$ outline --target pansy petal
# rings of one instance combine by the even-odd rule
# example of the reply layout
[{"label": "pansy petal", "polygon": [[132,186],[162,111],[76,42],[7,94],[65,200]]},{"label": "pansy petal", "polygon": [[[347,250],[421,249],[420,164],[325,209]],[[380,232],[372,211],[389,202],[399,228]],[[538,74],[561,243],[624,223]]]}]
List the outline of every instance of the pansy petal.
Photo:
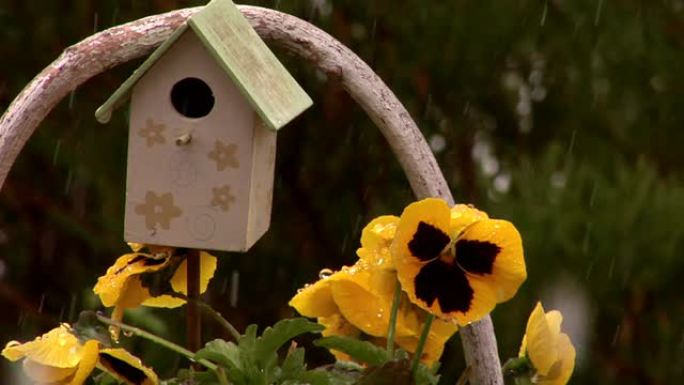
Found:
[{"label": "pansy petal", "polygon": [[450,242],[449,234],[450,228],[450,208],[444,200],[435,198],[428,198],[408,205],[404,210],[397,227],[396,234],[391,246],[391,253],[397,270],[401,270],[412,261],[427,262],[438,257],[441,252]]},{"label": "pansy petal", "polygon": [[115,306],[126,308],[134,308],[144,303],[150,296],[149,290],[143,286],[139,276],[133,276],[128,279],[121,292],[118,300]]},{"label": "pansy petal", "polygon": [[476,321],[491,311],[496,305],[496,293],[488,284],[472,279],[455,264],[438,259],[421,266],[416,266],[417,274],[413,277],[400,271],[398,275],[403,288],[413,303],[422,308],[441,318],[455,320],[461,325]]},{"label": "pansy petal", "polygon": [[381,268],[392,269],[394,265],[393,264],[389,248],[396,232],[396,228],[399,221],[399,217],[389,215],[378,217],[374,219],[363,229],[361,237],[361,247],[356,251],[359,258],[369,263],[377,266]]},{"label": "pansy petal", "polygon": [[[202,293],[206,291],[209,281],[213,278],[217,265],[217,261],[216,257],[203,251],[200,254],[200,292]],[[142,304],[143,306],[166,308],[175,308],[185,304],[185,300],[168,295],[162,295],[155,297],[148,296]],[[187,295],[187,258],[180,263],[171,280],[171,285],[174,291]]]},{"label": "pansy petal", "polygon": [[157,375],[149,368],[143,365],[140,359],[127,352],[125,349],[117,348],[113,349],[101,349],[99,355],[99,367],[110,374],[117,379],[128,384],[137,385],[157,385],[159,381]]},{"label": "pansy petal", "polygon": [[488,215],[486,213],[475,208],[470,205],[462,204],[457,204],[451,208],[451,220],[450,224],[451,232],[450,236],[455,237],[463,231],[466,227],[479,220],[488,219]]},{"label": "pansy petal", "polygon": [[545,316],[550,329],[553,334],[557,335],[561,333],[561,325],[563,318],[561,313],[557,310],[552,310],[545,313]]},{"label": "pansy petal", "polygon": [[546,375],[549,371],[554,363],[558,361],[558,354],[557,347],[558,335],[554,335],[550,328],[541,303],[537,303],[528,320],[526,331],[527,354],[536,370],[539,375]]},{"label": "pansy petal", "polygon": [[147,298],[142,304],[144,306],[162,308],[176,308],[184,305],[186,302],[185,300],[168,295],[162,295],[160,296]]},{"label": "pansy petal", "polygon": [[59,368],[72,368],[78,365],[81,358],[81,352],[82,348],[76,336],[72,334],[70,327],[66,324],[62,324],[32,341],[22,344],[15,341],[8,343],[2,353],[3,356],[13,361],[23,357],[27,357],[39,364]]},{"label": "pansy petal", "polygon": [[98,342],[95,340],[88,340],[83,347],[83,356],[76,372],[69,385],[82,385],[86,380],[95,367],[98,360],[99,346]]},{"label": "pansy petal", "polygon": [[[209,281],[212,279],[217,267],[217,258],[207,252],[201,251],[200,254],[200,292],[205,292],[208,286]],[[179,266],[171,280],[171,284],[174,291],[187,294],[187,259],[185,259]]]},{"label": "pansy petal", "polygon": [[[321,333],[323,337],[334,336],[341,336],[358,338],[361,334],[361,331],[350,323],[339,313],[336,313],[326,317],[319,317],[317,322],[326,328]],[[332,348],[330,351],[338,361],[352,361],[352,357],[347,354]]]},{"label": "pansy petal", "polygon": [[290,300],[289,305],[296,309],[298,313],[306,317],[328,317],[338,313],[338,309],[333,299],[330,284],[330,277],[320,280],[313,284],[306,286],[298,291],[296,295]]},{"label": "pansy petal", "polygon": [[459,236],[454,246],[456,263],[467,272],[470,277],[474,277],[488,283],[496,292],[497,302],[505,302],[514,296],[520,286],[527,276],[520,234],[509,221],[487,219],[478,221],[467,227]]},{"label": "pansy petal", "polygon": [[[446,342],[457,329],[456,325],[445,323],[439,320],[435,320],[428,335],[421,357],[422,362],[429,366],[438,361],[442,354]],[[396,343],[405,350],[410,353],[414,353],[417,347],[419,340],[419,334],[412,337],[400,337],[396,338]],[[451,329],[451,333],[446,331]],[[439,327],[436,323],[440,323]]]},{"label": "pansy petal", "polygon": [[[383,290],[371,287],[372,274],[371,270],[358,266],[343,270],[334,280],[330,276],[331,282],[332,296],[342,315],[352,324],[367,334],[374,336],[382,336],[386,335],[390,316],[392,300],[391,295],[387,296],[377,295],[378,291]],[[375,273],[379,275],[386,271],[376,269]],[[390,282],[394,281],[394,275],[389,272]],[[379,279],[375,283],[382,283]]]},{"label": "pansy petal", "polygon": [[145,246],[145,244],[141,243],[132,242],[128,242],[127,244],[135,254],[141,251]]},{"label": "pansy petal", "polygon": [[439,319],[434,319],[431,328],[430,333],[435,336],[436,339],[439,339],[445,342],[458,330],[457,324]]},{"label": "pansy petal", "polygon": [[127,282],[130,277],[147,272],[154,272],[166,267],[170,258],[154,258],[151,254],[135,253],[130,253],[119,257],[103,276],[99,277],[97,282],[93,290],[99,297],[104,306],[109,307],[114,306],[119,299]]},{"label": "pansy petal", "polygon": [[546,378],[539,382],[548,385],[565,385],[569,380],[574,370],[576,355],[575,349],[570,339],[567,334],[561,333],[558,340],[558,347],[560,363],[557,367],[559,372],[552,371],[548,379],[550,382],[545,382]]},{"label": "pansy petal", "polygon": [[27,376],[37,383],[40,384],[48,384],[57,383],[65,380],[76,372],[77,368],[76,367],[68,368],[60,368],[43,365],[29,359],[23,360],[23,369]]},{"label": "pansy petal", "polygon": [[5,358],[10,361],[13,362],[17,361],[21,359],[26,356],[25,350],[21,343],[17,341],[9,341],[6,345],[1,354]]}]

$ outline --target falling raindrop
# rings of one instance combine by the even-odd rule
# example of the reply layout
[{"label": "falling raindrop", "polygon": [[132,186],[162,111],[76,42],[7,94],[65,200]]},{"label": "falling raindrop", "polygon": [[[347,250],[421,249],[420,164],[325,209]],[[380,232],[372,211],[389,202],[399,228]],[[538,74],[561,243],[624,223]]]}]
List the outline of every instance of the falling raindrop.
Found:
[{"label": "falling raindrop", "polygon": [[71,169],[69,169],[67,176],[67,178],[64,190],[64,194],[67,195],[68,195],[71,189],[72,181],[73,177],[73,173]]},{"label": "falling raindrop", "polygon": [[39,303],[38,309],[38,313],[42,313],[45,301],[46,294],[44,292],[41,296]]},{"label": "falling raindrop", "polygon": [[612,339],[611,346],[615,347],[619,338],[620,332],[620,328],[621,330],[620,324],[618,324],[615,331]]},{"label": "falling raindrop", "polygon": [[502,172],[495,177],[493,181],[493,186],[496,191],[503,194],[507,193],[510,189],[511,183],[511,177],[510,173]]},{"label": "falling raindrop", "polygon": [[93,16],[93,33],[96,33],[98,30],[99,19],[99,15],[96,11]]},{"label": "falling raindrop", "polygon": [[443,151],[446,147],[446,140],[443,135],[437,134],[435,134],[430,137],[429,142],[430,147],[434,153],[439,153]]},{"label": "falling raindrop", "polygon": [[550,178],[550,184],[555,188],[561,189],[565,187],[566,183],[566,178],[565,173],[564,173],[560,171],[557,171],[553,172]]},{"label": "falling raindrop", "polygon": [[69,308],[68,317],[67,319],[69,320],[73,320],[75,319],[76,307],[76,296],[72,294],[71,297]]},{"label": "falling raindrop", "polygon": [[237,306],[239,286],[239,273],[237,270],[233,270],[231,277],[230,301],[230,303],[231,307],[235,308]]},{"label": "falling raindrop", "polygon": [[321,279],[325,279],[329,277],[334,273],[331,269],[327,268],[323,268],[319,273],[319,278]]},{"label": "falling raindrop", "polygon": [[69,95],[68,105],[68,109],[71,110],[73,110],[73,107],[75,95],[75,90],[72,90]]},{"label": "falling raindrop", "polygon": [[60,139],[58,139],[54,150],[52,162],[53,166],[57,164],[58,157],[60,152],[62,140]]}]

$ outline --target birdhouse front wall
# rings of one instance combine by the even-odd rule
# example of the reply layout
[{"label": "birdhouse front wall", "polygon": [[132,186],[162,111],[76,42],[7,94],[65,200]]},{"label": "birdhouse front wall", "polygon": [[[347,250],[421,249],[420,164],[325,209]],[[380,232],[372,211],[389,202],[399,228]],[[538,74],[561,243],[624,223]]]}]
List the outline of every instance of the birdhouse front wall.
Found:
[{"label": "birdhouse front wall", "polygon": [[[188,30],[147,72],[134,87],[131,97],[125,228],[126,241],[182,247],[235,251],[245,251],[265,232],[270,221],[271,195],[273,184],[273,163],[275,155],[275,132],[265,129],[255,112],[233,83],[206,50],[192,31]],[[211,91],[208,98],[205,85]],[[257,193],[255,188],[268,193]]]}]

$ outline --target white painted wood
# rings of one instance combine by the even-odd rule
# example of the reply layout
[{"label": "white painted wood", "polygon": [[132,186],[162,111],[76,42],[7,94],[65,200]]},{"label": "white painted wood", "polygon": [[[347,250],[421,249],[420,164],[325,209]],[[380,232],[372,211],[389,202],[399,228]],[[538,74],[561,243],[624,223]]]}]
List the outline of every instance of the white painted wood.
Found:
[{"label": "white painted wood", "polygon": [[[275,145],[264,146],[254,111],[223,70],[209,54],[192,31],[188,30],[150,69],[134,87],[131,99],[125,220],[125,241],[202,249],[245,251],[259,238],[252,227],[257,223],[260,227],[259,237],[264,233],[270,220],[270,202],[268,207],[254,199],[254,186],[270,193],[273,182],[273,164],[262,164],[274,161]],[[171,101],[171,90],[176,83],[187,78],[197,78],[205,82],[213,90],[214,106],[207,116],[189,119],[176,110]],[[186,144],[176,144],[180,137],[190,138]]]}]

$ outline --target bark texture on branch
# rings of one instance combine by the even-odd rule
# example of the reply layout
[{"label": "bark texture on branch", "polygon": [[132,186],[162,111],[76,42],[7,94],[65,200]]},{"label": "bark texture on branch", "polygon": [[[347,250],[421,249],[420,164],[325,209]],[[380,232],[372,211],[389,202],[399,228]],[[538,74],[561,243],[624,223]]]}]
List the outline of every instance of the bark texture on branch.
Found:
[{"label": "bark texture on branch", "polygon": [[[416,196],[420,198],[431,196],[441,197],[453,204],[453,198],[441,171],[425,139],[406,110],[380,78],[353,52],[325,32],[298,18],[272,10],[248,6],[240,6],[241,10],[262,38],[272,44],[278,46],[299,57],[338,81],[365,111],[382,132],[400,163]],[[0,188],[4,182],[20,151],[43,119],[70,92],[92,77],[118,65],[147,54],[162,42],[198,8],[188,8],[135,21],[100,32],[65,50],[61,56],[34,78],[14,101],[0,119]],[[467,363],[470,367],[470,383],[474,385],[502,385],[503,381],[491,317],[487,317],[460,330]]]}]

